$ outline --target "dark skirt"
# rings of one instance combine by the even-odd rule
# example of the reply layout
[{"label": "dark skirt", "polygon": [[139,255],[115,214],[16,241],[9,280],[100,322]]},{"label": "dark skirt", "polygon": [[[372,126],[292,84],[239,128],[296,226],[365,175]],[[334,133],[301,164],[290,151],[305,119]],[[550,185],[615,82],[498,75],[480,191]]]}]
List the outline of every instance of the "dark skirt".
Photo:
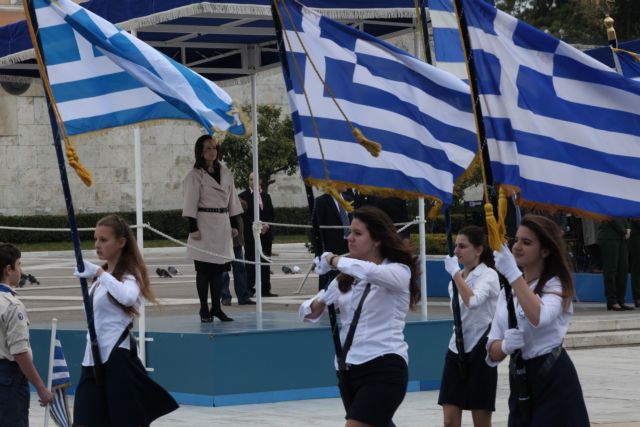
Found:
[{"label": "dark skirt", "polygon": [[74,405],[74,425],[89,427],[100,427],[113,426],[123,427],[148,426],[154,420],[178,408],[178,404],[168,392],[150,378],[136,354],[126,349],[117,348],[112,351],[108,361],[104,365],[104,384],[102,388],[96,385],[93,367],[82,367],[81,377],[76,391]]},{"label": "dark skirt", "polygon": [[[527,374],[527,380],[531,394],[531,418],[530,427],[590,427],[589,419],[581,387],[576,370],[570,358],[563,348],[560,355],[551,369],[542,379],[539,375],[539,371],[545,360],[549,355],[545,355],[524,361]],[[508,427],[523,427],[521,415],[517,406],[515,393],[512,391],[509,397],[509,410]]]},{"label": "dark skirt", "polygon": [[0,427],[29,427],[29,416],[30,396],[29,385],[27,380],[16,362],[4,359],[0,359]]},{"label": "dark skirt", "polygon": [[388,427],[392,425],[392,417],[402,402],[406,393],[408,381],[408,368],[406,362],[401,356],[394,354],[388,354],[376,358],[360,365],[351,365],[348,371],[348,384],[352,401],[345,418],[359,421],[377,427]]},{"label": "dark skirt", "polygon": [[223,264],[219,264],[211,263],[195,260],[194,261],[194,266],[196,271],[207,274],[213,274],[227,272],[231,270],[231,261]]},{"label": "dark skirt", "polygon": [[485,361],[486,353],[486,348],[482,344],[474,351],[467,354],[467,368],[468,376],[467,380],[463,380],[458,363],[458,355],[450,350],[447,350],[438,400],[439,405],[449,404],[457,406],[464,410],[480,410],[495,411],[495,406],[497,382],[497,367],[489,367]]}]

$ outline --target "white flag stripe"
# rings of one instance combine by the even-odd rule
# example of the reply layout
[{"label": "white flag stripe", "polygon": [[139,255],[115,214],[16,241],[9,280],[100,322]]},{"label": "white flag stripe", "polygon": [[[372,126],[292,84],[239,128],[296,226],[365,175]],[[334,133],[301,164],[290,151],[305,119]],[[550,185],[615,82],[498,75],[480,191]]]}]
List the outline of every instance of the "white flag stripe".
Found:
[{"label": "white flag stripe", "polygon": [[637,200],[640,180],[626,178],[607,173],[578,167],[565,163],[520,155],[520,166],[521,176],[526,179],[544,182],[561,186],[566,186],[587,192],[593,192],[631,201]]},{"label": "white flag stripe", "polygon": [[63,18],[51,8],[36,8],[36,15],[39,29],[45,29],[47,28],[66,24]]},{"label": "white flag stripe", "polygon": [[[394,170],[401,170],[406,175],[415,178],[424,179],[425,174],[434,177],[429,180],[431,184],[444,191],[452,191],[452,177],[451,173],[434,168],[427,164],[410,158],[404,155],[390,152],[386,152],[384,160],[379,157],[370,156],[363,147],[355,143],[351,144],[343,144],[345,142],[328,139],[322,139],[325,156],[325,160],[329,161],[344,162],[346,159],[353,158],[359,159],[358,165],[372,168]],[[318,159],[322,158],[317,142],[311,137],[305,137],[306,153],[308,157]],[[388,166],[393,164],[393,168]]]},{"label": "white flag stripe", "polygon": [[93,117],[129,109],[144,107],[163,101],[159,96],[145,88],[135,89],[111,93],[99,96],[58,103],[59,112],[69,121],[89,117]]},{"label": "white flag stripe", "polygon": [[448,28],[458,30],[458,24],[455,15],[447,11],[435,10],[430,9],[429,12],[434,28]]},{"label": "white flag stripe", "polygon": [[560,98],[585,105],[593,105],[593,95],[600,93],[600,101],[598,106],[604,108],[609,108],[618,111],[633,113],[637,113],[640,108],[637,105],[633,106],[639,96],[626,91],[601,84],[582,82],[566,78],[554,77],[554,86]]}]

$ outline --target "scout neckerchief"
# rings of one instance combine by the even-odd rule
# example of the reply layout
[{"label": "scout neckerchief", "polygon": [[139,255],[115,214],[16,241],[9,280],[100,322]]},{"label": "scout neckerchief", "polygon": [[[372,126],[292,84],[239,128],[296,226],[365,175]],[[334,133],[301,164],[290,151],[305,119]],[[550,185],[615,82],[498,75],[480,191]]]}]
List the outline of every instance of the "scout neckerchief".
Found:
[{"label": "scout neckerchief", "polygon": [[6,285],[1,283],[0,284],[0,292],[10,293],[12,294],[14,293],[12,289]]}]

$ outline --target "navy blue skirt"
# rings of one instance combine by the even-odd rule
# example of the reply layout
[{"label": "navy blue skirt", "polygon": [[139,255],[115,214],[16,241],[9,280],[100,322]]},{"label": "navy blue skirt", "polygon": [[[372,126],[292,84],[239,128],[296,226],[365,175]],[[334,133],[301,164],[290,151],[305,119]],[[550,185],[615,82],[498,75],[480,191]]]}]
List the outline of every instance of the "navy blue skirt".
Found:
[{"label": "navy blue skirt", "polygon": [[[539,377],[538,373],[548,354],[524,361],[527,373],[527,379],[531,395],[531,418],[530,427],[589,427],[590,423],[581,387],[576,370],[570,358],[563,348],[560,355],[551,369],[543,378]],[[509,397],[509,410],[508,427],[514,427],[524,426],[516,401],[516,396],[513,390]]]},{"label": "navy blue skirt", "polygon": [[74,425],[88,427],[141,427],[149,426],[152,421],[178,408],[178,404],[168,392],[150,378],[136,353],[122,348],[115,348],[104,366],[104,385],[100,387],[96,384],[93,367],[82,367],[81,376],[75,395],[74,406]]}]

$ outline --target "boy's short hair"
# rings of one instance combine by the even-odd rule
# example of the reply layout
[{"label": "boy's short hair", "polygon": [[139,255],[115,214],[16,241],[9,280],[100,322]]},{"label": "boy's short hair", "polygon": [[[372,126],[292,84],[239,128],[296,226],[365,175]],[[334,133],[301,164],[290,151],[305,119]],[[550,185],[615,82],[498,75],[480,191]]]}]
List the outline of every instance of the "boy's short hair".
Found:
[{"label": "boy's short hair", "polygon": [[3,272],[6,266],[9,265],[13,268],[15,268],[16,261],[21,258],[21,252],[17,247],[12,244],[6,243],[0,243],[0,279],[4,278],[3,277]]}]

